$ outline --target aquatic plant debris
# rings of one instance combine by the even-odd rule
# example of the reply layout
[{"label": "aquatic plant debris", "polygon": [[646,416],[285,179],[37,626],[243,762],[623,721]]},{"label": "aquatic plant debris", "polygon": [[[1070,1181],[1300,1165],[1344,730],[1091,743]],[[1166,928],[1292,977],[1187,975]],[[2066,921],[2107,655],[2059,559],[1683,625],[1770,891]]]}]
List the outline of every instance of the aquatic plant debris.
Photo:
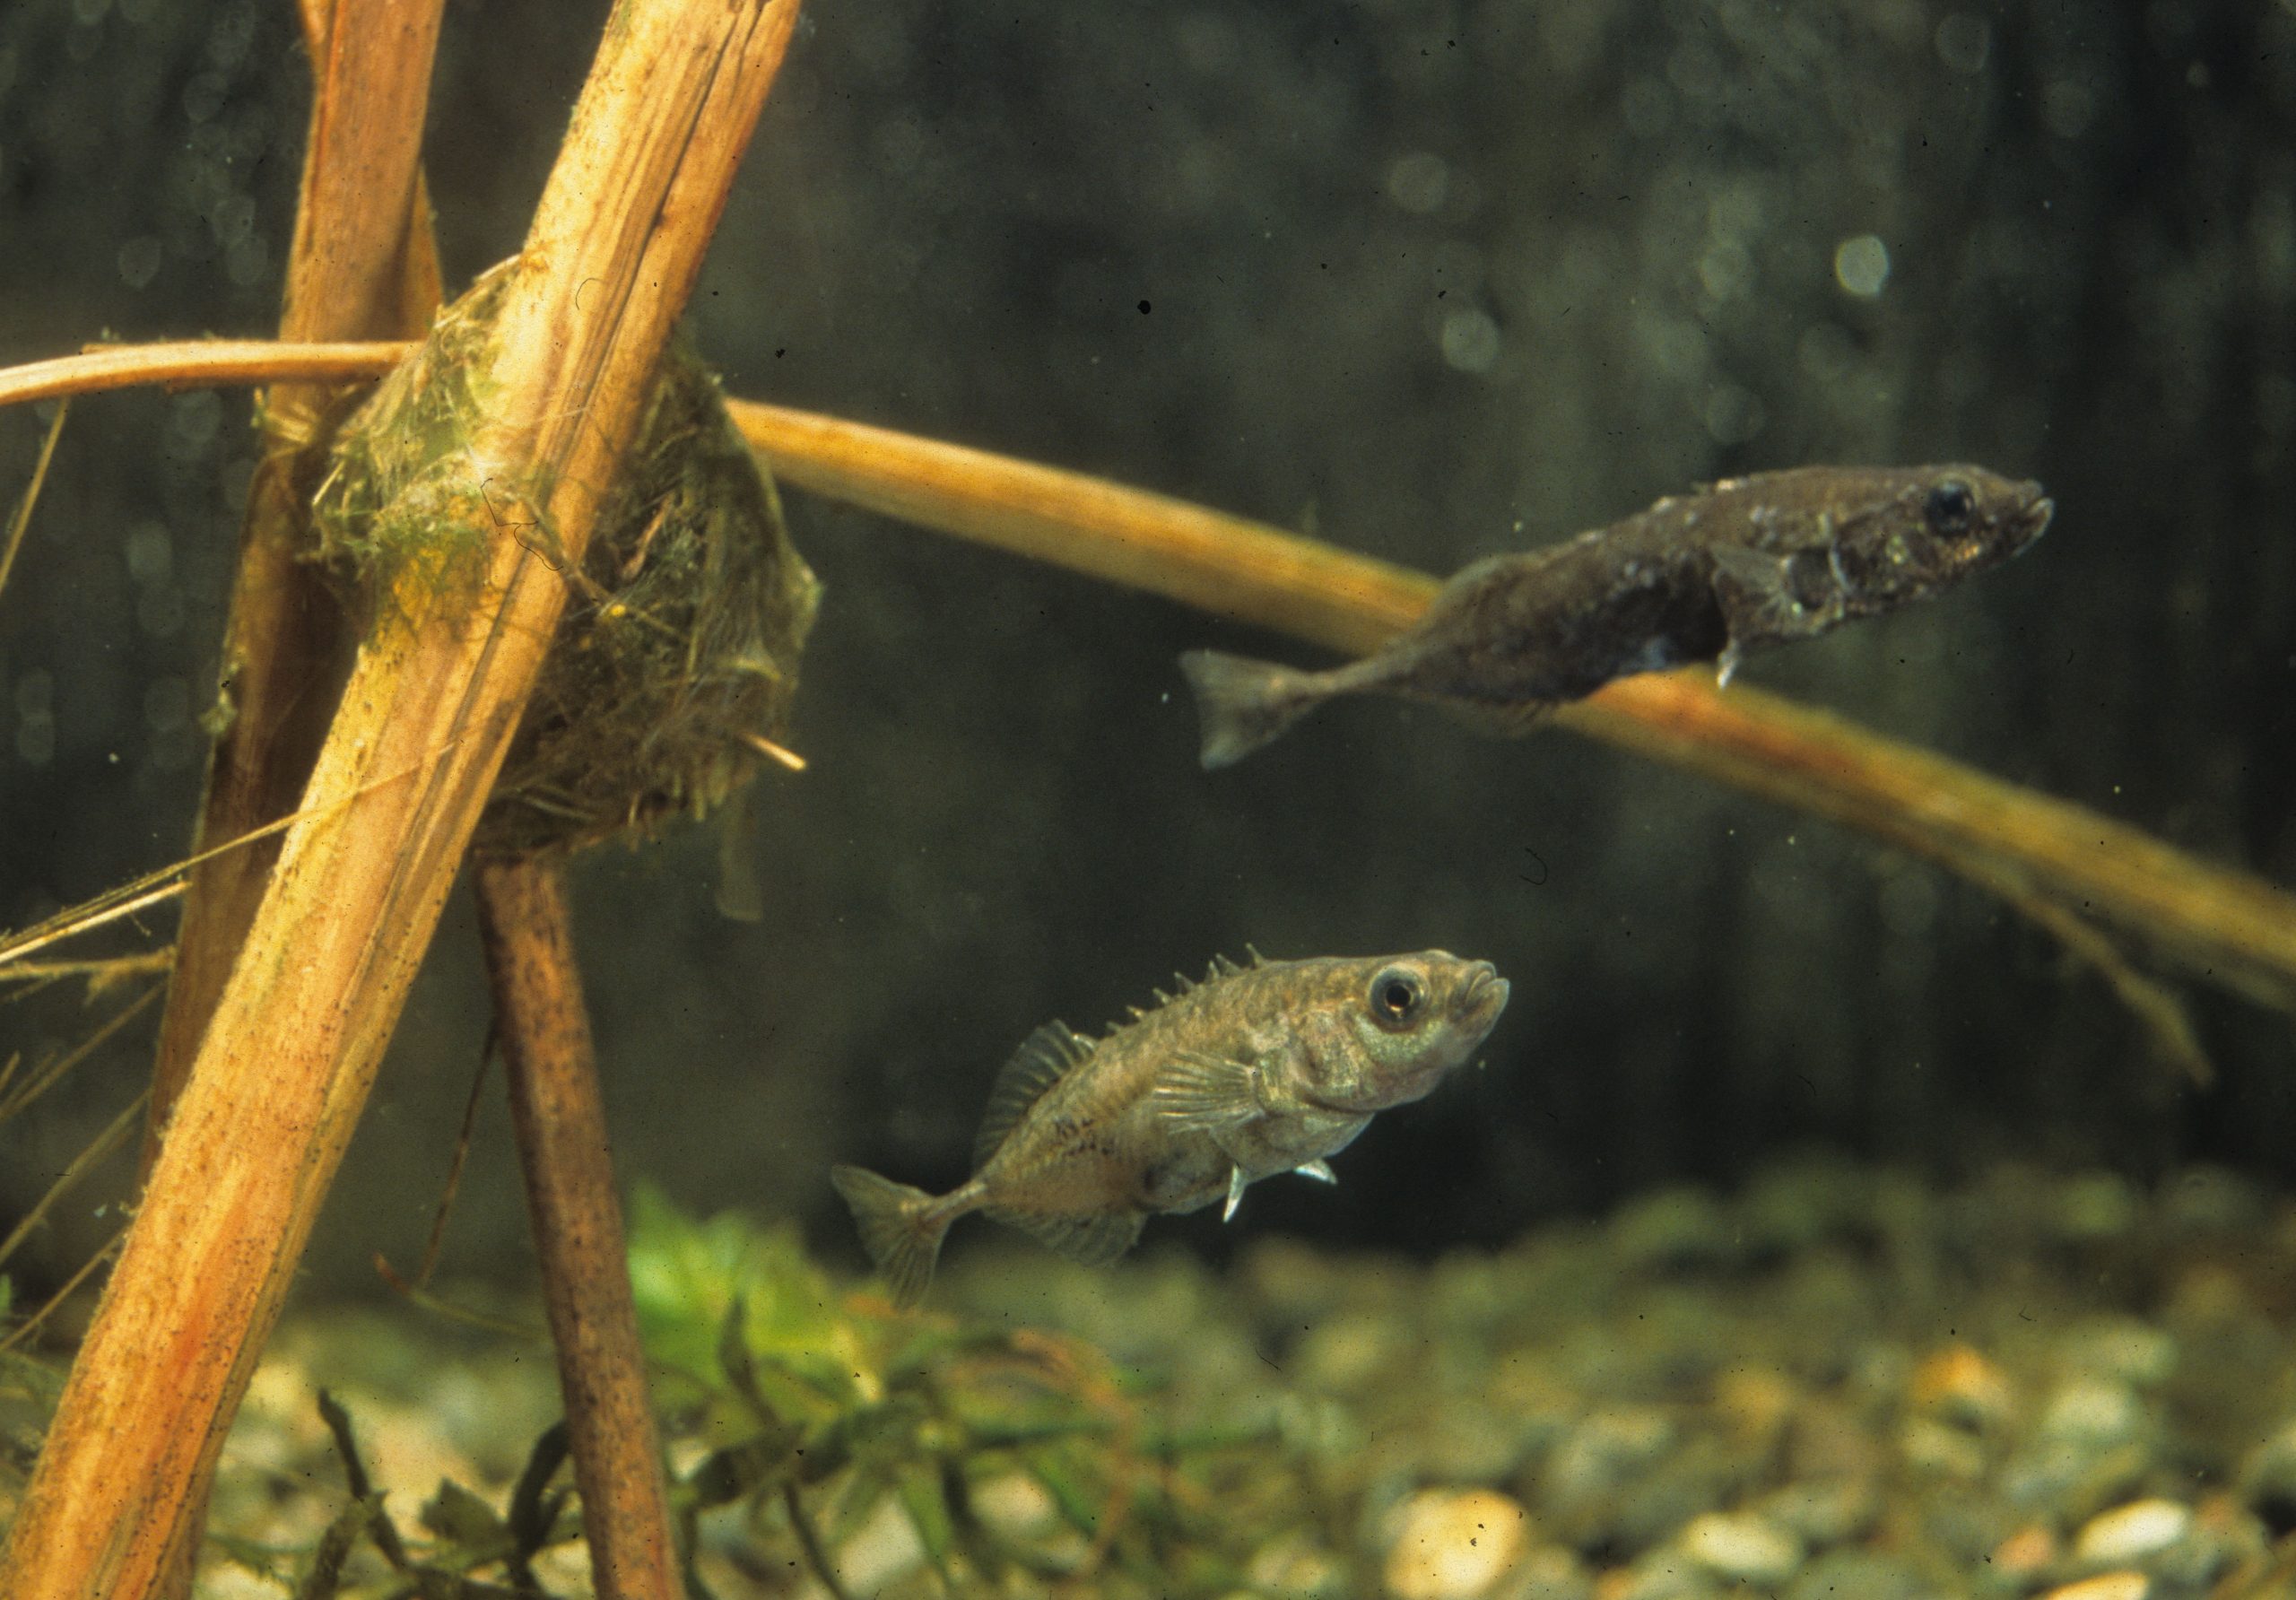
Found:
[{"label": "aquatic plant debris", "polygon": [[[1998,1596],[2132,1594],[2288,1599],[2296,1482],[2296,1334],[2279,1309],[2296,1266],[2296,1202],[2224,1170],[2179,1168],[2141,1186],[2118,1174],[2000,1167],[1942,1187],[1907,1172],[1805,1158],[1722,1194],[1692,1186],[1646,1191],[1605,1218],[1547,1222],[1511,1244],[1417,1261],[1261,1235],[1220,1269],[1173,1248],[1091,1272],[1019,1246],[969,1253],[947,1274],[932,1316],[894,1316],[809,1261],[789,1223],[680,1217],[640,1187],[631,1248],[672,1445],[694,1593],[736,1600],[816,1593],[788,1501],[798,1499],[823,1559],[851,1594],[893,1599],[1402,1595],[1411,1576],[1502,1567],[1483,1596]],[[517,1581],[457,1491],[453,1525],[415,1509],[444,1476],[519,1529],[521,1496],[554,1514],[531,1564],[538,1596],[591,1593],[563,1479],[520,1488],[556,1399],[530,1343],[340,1305],[297,1312],[268,1352],[224,1463],[201,1579],[219,1594],[279,1595],[351,1500],[313,1388],[332,1387],[376,1448],[369,1464],[409,1548],[411,1570],[394,1570],[362,1528],[346,1560],[343,1596],[404,1595],[421,1570],[458,1574],[474,1596]],[[58,1381],[35,1363],[0,1360],[0,1519],[45,1404],[22,1386]],[[469,1290],[507,1311],[494,1284]]]},{"label": "aquatic plant debris", "polygon": [[[674,814],[706,815],[735,796],[766,758],[790,766],[787,743],[802,652],[819,604],[820,585],[788,538],[778,495],[728,417],[715,378],[674,341],[639,419],[637,438],[599,517],[555,640],[474,839],[474,849],[497,857],[579,848],[610,838],[641,838]],[[408,611],[458,598],[483,571],[485,526],[506,528],[561,568],[556,537],[535,512],[546,492],[483,475],[474,464],[466,430],[485,405],[472,386],[500,297],[493,274],[446,310],[420,358],[397,368],[342,429],[313,512],[321,557],[356,606]]]},{"label": "aquatic plant debris", "polygon": [[1483,559],[1456,574],[1413,626],[1367,658],[1314,673],[1205,649],[1180,657],[1203,717],[1202,764],[1214,770],[1241,760],[1333,696],[1368,691],[1439,703],[1498,733],[1523,732],[1550,706],[1583,698],[1618,677],[1714,660],[1726,684],[1746,652],[1810,638],[1934,595],[2021,552],[2045,531],[2054,508],[2038,485],[1961,465],[1896,469],[1806,467],[1725,480],[1549,548]]},{"label": "aquatic plant debris", "polygon": [[1191,1212],[1223,1199],[1231,1219],[1249,1183],[1284,1171],[1336,1182],[1326,1160],[1356,1138],[1378,1111],[1422,1098],[1484,1040],[1507,1004],[1510,987],[1490,963],[1431,951],[1390,956],[1236,963],[1216,959],[1201,983],[1179,978],[1179,990],[1097,1040],[1082,1038],[1057,1021],[1034,1031],[997,1077],[976,1144],[974,1177],[940,1197],[850,1165],[832,1169],[832,1182],[853,1210],[865,1246],[904,1308],[922,1297],[946,1229],[959,1216],[981,1209],[1081,1263],[1106,1264],[1132,1248],[1150,1213]]}]

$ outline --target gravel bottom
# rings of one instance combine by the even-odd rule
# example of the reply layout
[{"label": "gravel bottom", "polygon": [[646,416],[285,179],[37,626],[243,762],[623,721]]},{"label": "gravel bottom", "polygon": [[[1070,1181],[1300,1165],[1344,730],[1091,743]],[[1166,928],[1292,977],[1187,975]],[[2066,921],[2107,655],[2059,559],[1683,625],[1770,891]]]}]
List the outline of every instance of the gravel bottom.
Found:
[{"label": "gravel bottom", "polygon": [[[1237,1497],[1236,1520],[1257,1528],[1235,1581],[1202,1591],[1300,1597],[1382,1593],[1405,1600],[1703,1600],[1709,1596],[2048,1596],[2053,1600],[2296,1597],[2296,1205],[2227,1173],[2187,1170],[2146,1194],[2116,1177],[2004,1170],[1952,1190],[1870,1170],[1813,1162],[1774,1170],[1729,1198],[1689,1187],[1649,1194],[1603,1222],[1541,1228],[1509,1248],[1415,1264],[1259,1239],[1222,1274],[1169,1249],[1092,1274],[1023,1248],[961,1252],[930,1305],[975,1327],[1033,1326],[1083,1337],[1172,1419],[1276,1419],[1287,1481]],[[311,1399],[323,1381],[352,1409],[372,1474],[404,1522],[443,1475],[501,1506],[529,1444],[555,1412],[547,1352],[449,1334],[413,1310],[307,1319],[282,1334],[228,1448],[215,1525],[252,1546],[308,1551],[344,1506],[343,1476]],[[1090,1567],[1084,1539],[1050,1514],[1043,1487],[1018,1473],[976,1485],[976,1512],[1047,1560],[997,1584],[1002,1594],[1154,1592]],[[703,1519],[701,1574],[718,1597],[824,1593],[783,1520],[732,1507]],[[947,1593],[891,1498],[831,1549],[849,1595]],[[201,1593],[219,1598],[283,1594],[283,1584],[220,1557],[204,1567]],[[552,1594],[589,1594],[579,1544],[561,1544],[535,1564]],[[372,1572],[345,1594],[391,1592]]]}]

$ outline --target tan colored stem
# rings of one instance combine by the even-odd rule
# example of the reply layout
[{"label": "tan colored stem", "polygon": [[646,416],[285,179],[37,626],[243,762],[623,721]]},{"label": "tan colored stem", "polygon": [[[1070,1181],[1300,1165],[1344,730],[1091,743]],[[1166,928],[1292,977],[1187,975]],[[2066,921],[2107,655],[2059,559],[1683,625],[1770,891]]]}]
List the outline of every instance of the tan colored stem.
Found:
[{"label": "tan colored stem", "polygon": [[[1863,830],[1961,872],[1990,889],[2013,881],[2128,935],[2194,980],[2230,987],[2275,1007],[2296,1010],[2296,897],[2254,875],[2213,865],[2092,810],[2023,788],[1743,684],[1720,694],[1696,671],[1623,680],[1556,717],[1560,725]],[[888,430],[736,399],[730,408],[752,444],[786,482],[840,500],[1354,654],[1375,648],[1421,613],[1438,580],[1241,518],[1086,476]],[[126,363],[44,392],[84,393],[117,381],[163,382],[195,363],[196,344],[134,368]],[[378,371],[395,362],[401,347],[374,345],[368,359]],[[300,352],[275,346],[273,370],[295,370]]]},{"label": "tan colored stem", "polygon": [[[1859,829],[1996,888],[2006,878],[2133,938],[2192,978],[2231,987],[2269,1005],[2296,1010],[2296,899],[2252,875],[2207,865],[2131,827],[1743,685],[1721,693],[1696,669],[1623,679],[1556,714],[1559,725]],[[1085,476],[818,415],[735,400],[733,413],[752,444],[787,483],[1355,654],[1375,648],[1418,616],[1438,587],[1433,578],[1257,525]]]},{"label": "tan colored stem", "polygon": [[857,423],[752,402],[729,401],[736,424],[779,479],[807,490],[1017,553],[1357,654],[1375,648],[1417,617],[1436,587],[1435,580],[1410,570],[1335,549],[1280,529],[1083,474]]},{"label": "tan colored stem", "polygon": [[[318,804],[420,762],[417,774],[291,829],[246,943],[215,1011],[124,1251],[72,1373],[0,1565],[0,1592],[13,1600],[138,1600],[150,1593],[198,1476],[212,1461],[269,1331],[562,607],[565,586],[518,534],[478,518],[488,562],[475,602],[458,607],[404,579],[378,608],[382,620],[362,647],[307,792]],[[789,0],[623,0],[615,9],[521,256],[506,277],[489,370],[478,375],[488,406],[468,445],[473,479],[518,487],[567,560],[578,561],[673,320],[683,302],[796,15]]]},{"label": "tan colored stem", "polygon": [[602,1600],[676,1600],[682,1590],[666,1492],[649,1402],[595,1053],[578,975],[562,867],[556,861],[524,860],[483,863],[474,874],[481,928],[508,1074],[513,1117],[559,1367],[596,1592]]},{"label": "tan colored stem", "polygon": [[365,381],[378,378],[420,345],[411,342],[291,342],[266,340],[196,340],[126,346],[94,346],[76,353],[0,369],[0,406],[145,385],[158,385],[172,389],[254,385],[280,380],[316,383]]},{"label": "tan colored stem", "polygon": [[[282,317],[283,338],[321,341],[420,333],[436,304],[411,305],[408,283],[437,285],[426,219],[409,245],[422,135],[442,0],[345,3],[316,60],[319,68]],[[194,849],[248,833],[291,810],[328,726],[342,623],[336,607],[307,560],[309,493],[336,392],[300,380],[274,386],[261,407],[266,446],[251,487],[224,640],[219,690],[229,717],[213,746]],[[142,1161],[147,1178],[163,1131],[279,853],[278,842],[269,839],[205,862],[194,872],[185,902],[178,961],[160,1033]]]},{"label": "tan colored stem", "polygon": [[[443,0],[344,0],[326,38],[309,37],[317,78],[281,322],[283,338],[322,341],[420,334],[437,305],[438,280],[426,211],[418,216],[419,161]],[[218,691],[230,712],[213,747],[193,849],[247,835],[290,812],[307,780],[334,710],[331,691],[344,643],[342,618],[307,560],[309,492],[340,396],[326,386],[298,381],[273,387],[260,406],[265,448],[252,483],[224,636]],[[188,879],[173,973],[157,1042],[139,1165],[146,1181],[200,1044],[268,882],[281,844],[269,837],[202,863]],[[170,1600],[189,1595],[207,1492],[203,1483],[188,1494],[159,1591]]]}]

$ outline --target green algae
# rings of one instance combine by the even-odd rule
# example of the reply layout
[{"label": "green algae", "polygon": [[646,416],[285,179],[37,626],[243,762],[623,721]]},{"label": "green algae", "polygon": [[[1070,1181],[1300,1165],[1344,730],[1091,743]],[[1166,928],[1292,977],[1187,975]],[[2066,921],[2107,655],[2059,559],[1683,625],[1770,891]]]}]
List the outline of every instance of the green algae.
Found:
[{"label": "green algae", "polygon": [[495,317],[508,275],[498,268],[440,316],[423,351],[395,371],[340,429],[312,510],[315,556],[368,627],[419,626],[469,610],[479,598],[492,546],[506,536],[526,544],[570,589],[565,615],[473,843],[483,853],[514,856],[577,848],[613,837],[640,838],[675,814],[704,815],[727,802],[753,775],[762,754],[784,743],[804,646],[818,606],[820,586],[790,540],[778,499],[727,413],[717,381],[681,343],[670,349],[640,411],[636,441],[602,505],[580,569],[570,567],[545,513],[551,485],[504,476],[481,441]]}]

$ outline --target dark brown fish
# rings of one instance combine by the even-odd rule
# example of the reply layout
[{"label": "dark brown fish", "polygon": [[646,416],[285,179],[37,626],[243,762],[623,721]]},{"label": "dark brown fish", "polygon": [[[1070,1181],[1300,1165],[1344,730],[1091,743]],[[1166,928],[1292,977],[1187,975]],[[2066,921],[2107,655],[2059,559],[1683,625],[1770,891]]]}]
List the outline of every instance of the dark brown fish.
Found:
[{"label": "dark brown fish", "polygon": [[1718,661],[1725,683],[1746,652],[1817,635],[1933,595],[2021,552],[2045,531],[2053,509],[2037,483],[2012,481],[1971,465],[1892,469],[1811,467],[1728,479],[1550,548],[1479,561],[1454,576],[1416,624],[1371,657],[1316,673],[1205,650],[1180,657],[1202,713],[1204,766],[1217,769],[1241,759],[1332,696],[1370,691],[1445,704],[1502,731],[1520,731],[1548,706],[1586,696],[1614,678],[1700,661]]},{"label": "dark brown fish", "polygon": [[1326,1159],[1345,1147],[1379,1110],[1422,1098],[1483,1042],[1508,1002],[1509,986],[1488,963],[1431,951],[1387,957],[1213,963],[1210,973],[1097,1040],[1081,1038],[1056,1021],[1032,1033],[996,1080],[976,1144],[974,1177],[940,1197],[851,1166],[832,1168],[831,1181],[853,1210],[864,1244],[903,1307],[922,1296],[946,1230],[958,1216],[981,1209],[1076,1260],[1099,1265],[1131,1248],[1150,1213],[1191,1212],[1224,1197],[1231,1217],[1248,1183],[1286,1170],[1335,1182]]}]

